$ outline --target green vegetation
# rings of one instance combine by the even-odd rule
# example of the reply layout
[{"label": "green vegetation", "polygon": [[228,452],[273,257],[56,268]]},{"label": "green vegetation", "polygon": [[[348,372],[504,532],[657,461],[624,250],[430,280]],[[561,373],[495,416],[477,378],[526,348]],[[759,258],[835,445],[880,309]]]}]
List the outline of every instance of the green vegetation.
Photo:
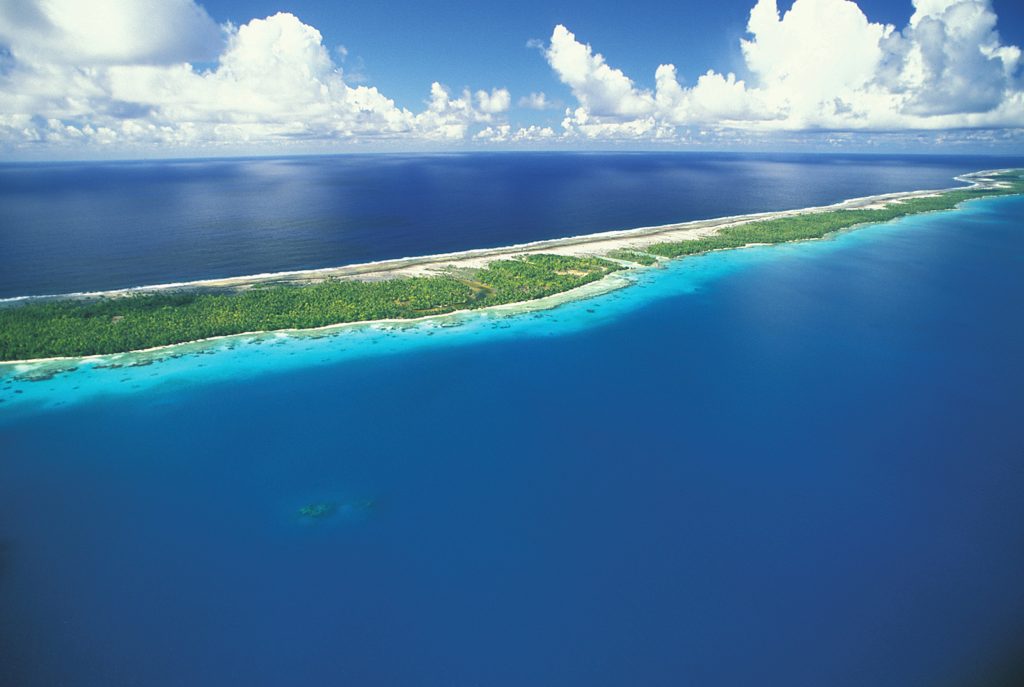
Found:
[{"label": "green vegetation", "polygon": [[607,257],[646,266],[651,266],[657,263],[658,258],[648,253],[625,249],[616,249],[606,253]]},{"label": "green vegetation", "polygon": [[0,309],[0,360],[116,353],[245,332],[317,327],[346,322],[411,318],[527,300],[565,291],[601,278],[622,267],[610,261],[542,254],[495,262],[465,278],[454,276],[421,277],[370,282],[331,280],[309,285],[277,285],[230,292],[214,292],[197,290],[141,294],[113,298],[37,301]]},{"label": "green vegetation", "polygon": [[823,237],[827,234],[858,225],[884,222],[912,214],[951,209],[962,202],[977,198],[1024,192],[1024,176],[1019,172],[1000,174],[1000,180],[1010,182],[1010,188],[970,189],[949,191],[940,195],[912,198],[877,209],[854,209],[797,215],[747,223],[723,229],[716,234],[705,238],[655,244],[646,248],[649,253],[668,258],[673,258],[715,250],[740,247],[752,244],[770,244]]},{"label": "green vegetation", "polygon": [[[610,260],[541,254],[492,262],[482,269],[458,270],[446,275],[365,282],[333,279],[311,284],[259,284],[246,289],[218,291],[195,289],[100,298],[35,301],[0,308],[0,360],[7,360],[117,353],[246,332],[315,328],[335,324],[385,319],[407,319],[535,299],[568,290],[597,280],[624,267]],[[644,251],[610,250],[608,257],[643,265],[656,264],[657,257],[671,258],[758,243],[776,243],[815,238],[857,225],[884,222],[910,214],[949,209],[964,201],[989,196],[1024,193],[1024,170],[992,175],[1006,187],[956,190],[933,196],[907,199],[880,209],[856,209],[804,214],[741,224],[700,239],[653,244]]]}]

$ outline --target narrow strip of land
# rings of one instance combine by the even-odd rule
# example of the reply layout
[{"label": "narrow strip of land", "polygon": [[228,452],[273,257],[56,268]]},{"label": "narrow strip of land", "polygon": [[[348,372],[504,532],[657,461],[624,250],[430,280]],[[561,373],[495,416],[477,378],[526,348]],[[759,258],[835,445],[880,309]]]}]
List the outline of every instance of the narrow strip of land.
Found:
[{"label": "narrow strip of land", "polygon": [[906,215],[950,209],[969,199],[1024,193],[1024,170],[996,170],[961,177],[969,186],[943,190],[886,194],[850,200],[828,206],[731,217],[557,239],[514,246],[387,261],[335,268],[154,286],[85,294],[10,299],[0,309],[0,361],[15,362],[127,352],[235,334],[290,329],[310,329],[345,323],[416,318],[528,301],[576,289],[619,271],[652,265],[661,260],[715,250],[817,238],[841,229],[887,221]]}]

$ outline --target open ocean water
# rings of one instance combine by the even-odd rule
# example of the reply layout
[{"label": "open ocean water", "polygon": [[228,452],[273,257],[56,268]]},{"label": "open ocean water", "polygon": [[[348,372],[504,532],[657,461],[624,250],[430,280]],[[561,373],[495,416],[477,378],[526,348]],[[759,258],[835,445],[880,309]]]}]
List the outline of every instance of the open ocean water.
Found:
[{"label": "open ocean water", "polygon": [[[714,253],[631,275],[632,286],[548,310],[516,314],[480,313],[413,326],[348,328],[330,336],[268,336],[229,341],[140,367],[101,368],[92,363],[42,381],[0,377],[0,685],[201,685],[651,685],[844,687],[1012,685],[1024,646],[1024,198],[972,201],[958,211],[913,217],[815,242]],[[650,208],[632,198],[605,227],[573,218],[586,193],[513,212],[558,219],[567,233],[826,202],[874,192],[950,184],[952,173],[1008,164],[972,159],[735,158],[738,178],[761,180],[676,206],[650,181]],[[64,281],[43,261],[1,273],[5,294],[62,291],[184,278],[185,259],[172,249],[142,265],[90,266]],[[538,156],[550,166],[597,165],[585,178],[627,178],[623,164],[655,179],[688,157],[656,156]],[[388,247],[362,245],[359,259],[472,247],[470,233],[407,240],[389,223]],[[24,261],[50,239],[9,225],[15,212],[3,204],[0,240]],[[554,223],[528,229],[503,215],[484,246],[557,235]],[[239,273],[295,268],[294,256],[261,262],[250,254]],[[328,518],[304,518],[297,511],[311,502],[337,504]],[[732,158],[692,156],[692,179]],[[149,256],[155,238],[138,227],[132,248]],[[477,199],[461,226],[483,226]],[[442,163],[487,168],[487,156]],[[212,256],[231,243],[222,235],[204,248]],[[355,261],[346,248],[321,264]],[[314,162],[255,161],[273,169]],[[0,195],[14,194],[7,166]]]},{"label": "open ocean water", "polygon": [[878,193],[953,186],[956,174],[1024,164],[1023,158],[906,156],[681,154],[675,153],[497,153],[493,154],[371,155],[269,159],[20,164],[0,164],[0,298],[99,290],[322,267],[506,245],[551,238],[745,213],[808,207]]}]

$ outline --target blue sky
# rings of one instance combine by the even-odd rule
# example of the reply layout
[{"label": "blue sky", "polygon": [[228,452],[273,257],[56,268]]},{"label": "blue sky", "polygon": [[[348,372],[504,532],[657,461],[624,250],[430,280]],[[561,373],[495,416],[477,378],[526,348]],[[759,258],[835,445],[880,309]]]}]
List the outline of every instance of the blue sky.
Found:
[{"label": "blue sky", "polygon": [[569,94],[537,50],[526,47],[530,39],[545,41],[556,24],[564,24],[596,46],[627,73],[652,81],[655,68],[664,61],[693,62],[694,70],[712,67],[729,71],[742,65],[738,46],[751,8],[748,2],[687,3],[673,2],[630,3],[612,2],[555,3],[531,0],[512,3],[450,2],[426,3],[409,0],[363,4],[350,3],[217,0],[203,3],[215,19],[239,22],[248,16],[265,16],[279,9],[291,12],[319,29],[329,45],[345,44],[352,58],[360,60],[373,83],[404,105],[416,106],[425,98],[427,85],[439,78],[454,86],[504,86],[516,93],[544,90],[567,100]]},{"label": "blue sky", "polygon": [[[239,23],[285,10],[321,31],[328,46],[344,45],[349,51],[351,65],[360,64],[372,82],[402,105],[416,108],[425,98],[428,85],[437,78],[455,87],[505,86],[515,94],[542,90],[570,103],[570,94],[537,51],[526,48],[528,39],[547,40],[555,24],[563,24],[603,53],[612,63],[646,87],[653,86],[654,71],[660,63],[674,62],[686,78],[694,79],[709,68],[742,74],[746,70],[739,47],[754,0],[608,2],[550,2],[542,0],[520,0],[514,3],[491,3],[463,0],[436,3],[396,0],[380,3],[341,3],[322,0],[206,0],[203,4],[215,20]],[[1024,2],[996,0],[992,3],[999,20],[999,32],[1007,43],[1024,46]],[[910,0],[858,0],[857,4],[872,21],[904,26],[913,11]],[[779,2],[783,10],[793,2]]]},{"label": "blue sky", "polygon": [[794,0],[728,0],[716,2],[556,3],[525,0],[515,3],[447,2],[434,5],[410,0],[354,4],[306,0],[0,0],[0,145],[10,157],[75,157],[396,149],[458,149],[479,147],[792,149],[981,150],[1024,148],[1024,58],[1024,4],[1007,0]]}]

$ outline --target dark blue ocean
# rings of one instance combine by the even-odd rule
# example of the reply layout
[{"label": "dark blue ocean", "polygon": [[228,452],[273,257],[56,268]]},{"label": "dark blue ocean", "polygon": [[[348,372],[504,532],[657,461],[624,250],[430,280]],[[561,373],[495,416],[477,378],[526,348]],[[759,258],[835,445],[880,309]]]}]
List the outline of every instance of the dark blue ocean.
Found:
[{"label": "dark blue ocean", "polygon": [[[1024,198],[1001,198],[805,243],[715,253],[632,274],[623,288],[548,309],[478,313],[405,326],[356,326],[317,336],[275,335],[226,340],[134,368],[115,357],[33,382],[22,367],[0,376],[0,686],[210,685],[656,685],[822,687],[942,687],[1019,684],[1024,626]],[[514,201],[510,156],[366,160],[365,194],[302,189],[333,208],[323,216],[279,229],[269,248],[243,239],[231,263],[227,219],[264,172],[304,176],[319,163],[355,180],[357,160],[229,162],[113,165],[91,175],[75,166],[2,168],[3,215],[4,293],[60,291],[207,276],[206,270],[246,273],[451,249],[503,243],[584,231],[824,202],[881,191],[952,184],[952,173],[1007,165],[970,159],[782,158],[522,155],[525,168],[576,169],[576,182],[525,175]],[[408,225],[381,219],[381,245],[326,224],[347,198],[367,216],[401,214],[430,194],[388,204],[379,165],[433,171],[418,178],[480,192],[435,199],[435,217],[461,218],[452,237],[420,217]],[[181,207],[170,196],[154,202],[151,224],[130,227],[113,208],[145,205],[143,195],[115,189],[179,186]],[[274,217],[316,215],[316,207],[291,207],[261,197],[243,236],[274,232]],[[188,188],[204,189],[213,235],[190,241]],[[26,208],[50,174],[84,205]],[[93,261],[51,254],[59,222],[91,251]],[[105,204],[119,219],[111,228],[84,209],[58,220],[58,209]],[[336,504],[328,518],[303,518],[298,510],[311,502]],[[14,215],[34,218],[41,235],[9,224]],[[170,233],[183,250],[156,247]],[[80,270],[63,277],[50,261]],[[445,183],[445,167],[466,178]]]},{"label": "dark blue ocean", "polygon": [[0,298],[97,290],[340,265],[518,243],[565,236],[745,213],[806,207],[885,192],[950,187],[959,173],[1024,164],[1021,158],[833,155],[764,155],[648,153],[499,153],[495,154],[369,155],[272,159],[0,165]]}]

